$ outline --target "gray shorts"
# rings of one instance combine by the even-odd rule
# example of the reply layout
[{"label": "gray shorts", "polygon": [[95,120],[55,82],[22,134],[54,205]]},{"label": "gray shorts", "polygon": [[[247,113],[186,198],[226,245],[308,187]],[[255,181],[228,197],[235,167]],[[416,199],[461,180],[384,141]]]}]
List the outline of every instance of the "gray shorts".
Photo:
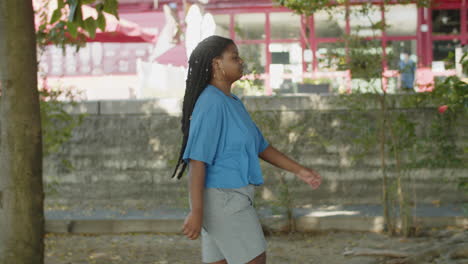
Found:
[{"label": "gray shorts", "polygon": [[266,251],[267,245],[257,213],[253,206],[254,190],[254,185],[249,185],[244,187],[233,189],[209,188],[205,188],[204,193],[204,210],[203,223],[201,235],[202,245],[202,261],[206,263],[216,262],[225,258],[229,264],[244,264]]}]

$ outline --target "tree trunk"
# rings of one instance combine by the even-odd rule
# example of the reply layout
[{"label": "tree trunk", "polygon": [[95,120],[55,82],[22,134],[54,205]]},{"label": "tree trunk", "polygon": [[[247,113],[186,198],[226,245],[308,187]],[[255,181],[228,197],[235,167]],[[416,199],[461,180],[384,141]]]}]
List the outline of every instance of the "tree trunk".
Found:
[{"label": "tree trunk", "polygon": [[385,231],[393,235],[395,230],[394,229],[394,225],[390,214],[388,189],[389,189],[388,185],[386,158],[385,141],[386,143],[386,121],[387,123],[386,116],[386,95],[385,91],[383,95],[379,97],[380,101],[381,111],[380,115],[381,119],[380,134],[380,157],[381,161],[382,181],[382,203]]},{"label": "tree trunk", "polygon": [[283,199],[287,200],[283,201],[286,208],[286,213],[288,224],[288,230],[286,230],[290,233],[295,233],[296,231],[296,222],[294,217],[293,212],[294,205],[292,200],[292,196],[290,192],[289,186],[285,178],[284,172],[283,174],[282,172],[279,178],[280,182],[280,183],[284,189],[283,190],[285,193]]},{"label": "tree trunk", "polygon": [[388,129],[390,133],[393,150],[394,157],[396,164],[397,187],[397,191],[399,206],[399,215],[401,223],[401,234],[405,237],[409,237],[411,229],[411,211],[408,204],[402,184],[402,175],[400,149],[399,143],[393,127],[389,123]]},{"label": "tree trunk", "polygon": [[44,219],[43,204],[44,198],[42,176],[42,148],[40,110],[37,87],[37,66],[33,8],[31,0],[0,0],[0,87],[1,91],[0,112],[0,264],[42,264],[44,260]]}]

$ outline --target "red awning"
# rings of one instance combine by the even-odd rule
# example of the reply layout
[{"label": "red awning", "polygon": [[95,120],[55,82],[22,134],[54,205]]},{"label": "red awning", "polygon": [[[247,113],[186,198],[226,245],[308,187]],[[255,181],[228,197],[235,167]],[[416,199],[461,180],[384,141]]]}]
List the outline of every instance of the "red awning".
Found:
[{"label": "red awning", "polygon": [[161,55],[157,58],[156,57],[155,62],[166,65],[170,64],[174,66],[179,66],[188,67],[188,60],[187,58],[185,45],[181,42],[182,43],[178,44]]},{"label": "red awning", "polygon": [[[133,22],[120,18],[120,21],[114,16],[110,14],[104,13],[106,21],[106,28],[104,33],[99,29],[97,29],[95,38],[93,39],[88,38],[88,42],[155,42],[157,38],[156,35],[143,29],[137,24]],[[83,19],[90,17],[97,18],[97,12],[94,8],[87,6],[82,6]]]}]

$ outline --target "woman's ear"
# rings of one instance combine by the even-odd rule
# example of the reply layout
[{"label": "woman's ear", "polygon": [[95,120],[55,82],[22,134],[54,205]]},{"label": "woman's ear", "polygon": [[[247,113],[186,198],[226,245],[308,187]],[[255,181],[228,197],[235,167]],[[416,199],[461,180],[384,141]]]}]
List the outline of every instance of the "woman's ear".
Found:
[{"label": "woman's ear", "polygon": [[217,79],[217,74],[220,70],[219,69],[219,59],[215,58],[212,61],[212,78]]},{"label": "woman's ear", "polygon": [[213,60],[213,71],[214,75],[215,73],[224,74],[224,66],[222,62],[222,60],[221,58],[217,58]]},{"label": "woman's ear", "polygon": [[219,69],[218,64],[218,59],[216,58],[215,57],[212,61],[212,72],[215,73],[215,71]]},{"label": "woman's ear", "polygon": [[221,58],[218,58],[214,59],[214,65],[216,69],[217,71],[218,69],[218,71],[222,69],[222,62]]},{"label": "woman's ear", "polygon": [[226,74],[224,70],[224,66],[222,61],[222,57],[217,57],[219,58],[214,58],[212,62],[212,68],[213,76],[216,80],[217,78],[215,77],[218,77],[223,76],[220,78],[225,78],[225,76]]}]

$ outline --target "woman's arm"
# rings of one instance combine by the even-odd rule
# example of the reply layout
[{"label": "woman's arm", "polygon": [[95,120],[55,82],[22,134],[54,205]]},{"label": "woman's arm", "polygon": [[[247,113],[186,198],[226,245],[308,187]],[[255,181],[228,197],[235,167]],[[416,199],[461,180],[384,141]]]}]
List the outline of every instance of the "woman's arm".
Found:
[{"label": "woman's arm", "polygon": [[291,159],[275,148],[273,146],[269,145],[263,152],[259,154],[259,157],[265,161],[277,167],[293,173],[296,174],[301,170],[302,166],[298,163]]},{"label": "woman's arm", "polygon": [[203,195],[205,180],[205,166],[204,162],[195,160],[190,160],[189,171],[189,189],[190,197],[192,208],[184,223],[183,232],[188,238],[193,240],[198,238],[200,234],[201,230],[203,215]]},{"label": "woman's arm", "polygon": [[272,146],[270,144],[263,152],[259,154],[259,157],[265,161],[277,167],[293,173],[308,184],[314,189],[318,188],[321,183],[321,177],[318,173],[311,169],[303,166],[295,161],[291,159],[284,154]]}]

